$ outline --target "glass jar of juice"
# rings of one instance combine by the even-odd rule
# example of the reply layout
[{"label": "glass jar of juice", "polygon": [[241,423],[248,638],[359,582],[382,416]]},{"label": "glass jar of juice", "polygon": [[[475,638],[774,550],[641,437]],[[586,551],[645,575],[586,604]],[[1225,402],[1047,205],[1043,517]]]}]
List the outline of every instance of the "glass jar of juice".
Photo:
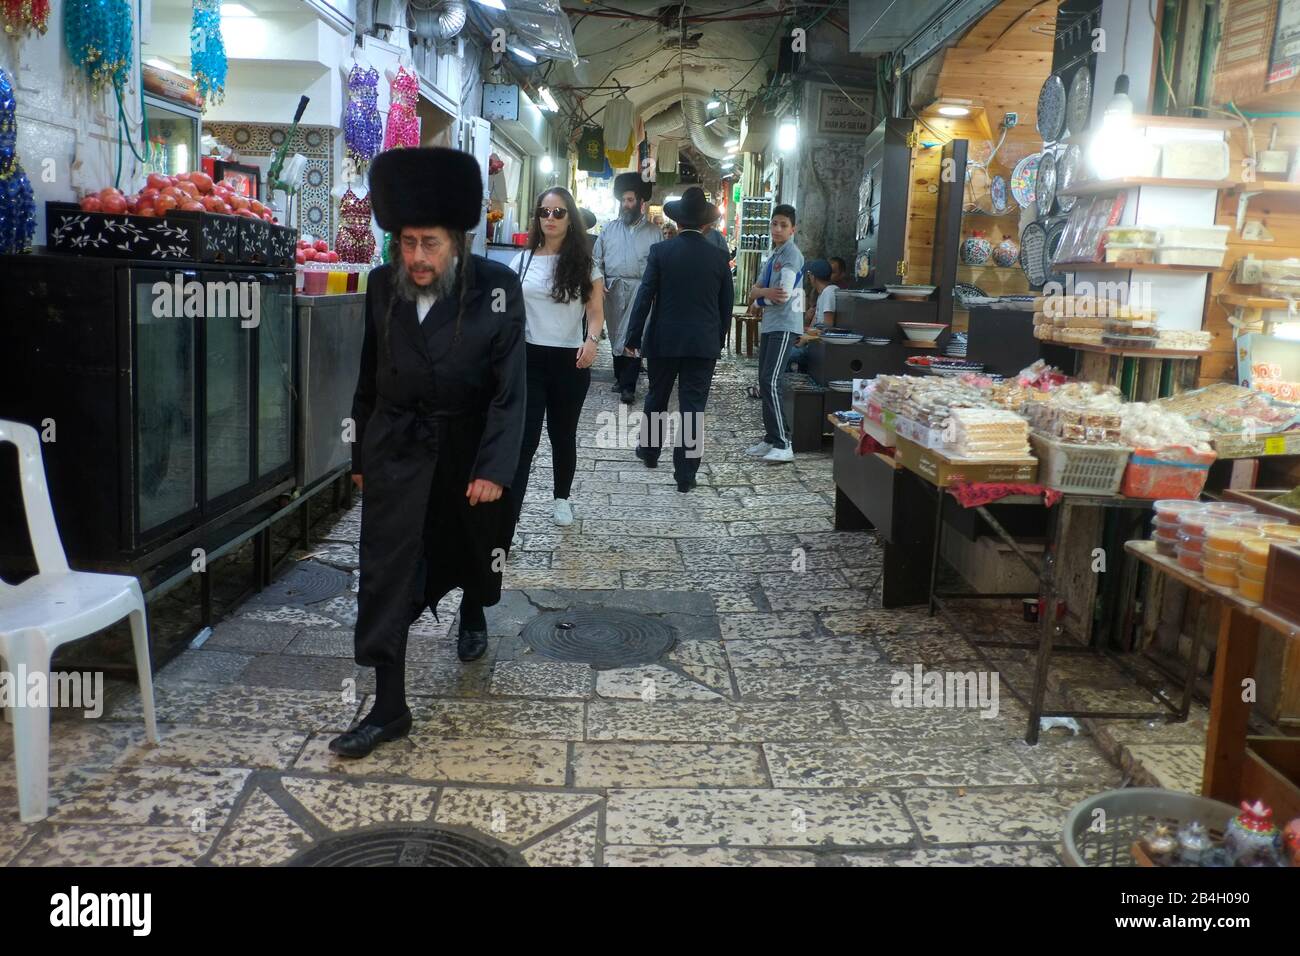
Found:
[{"label": "glass jar of juice", "polygon": [[346,292],[353,293],[358,291],[360,266],[353,264],[349,264],[346,268],[346,276],[347,280],[346,287]]},{"label": "glass jar of juice", "polygon": [[332,266],[328,273],[326,289],[326,294],[341,294],[347,292],[347,276],[345,272],[337,266]]},{"label": "glass jar of juice", "polygon": [[303,266],[304,274],[303,295],[317,296],[326,294],[327,278],[327,273],[325,265],[314,263],[308,263]]},{"label": "glass jar of juice", "polygon": [[362,265],[360,268],[357,291],[363,293],[367,291],[368,287],[368,278],[371,267],[368,265]]}]

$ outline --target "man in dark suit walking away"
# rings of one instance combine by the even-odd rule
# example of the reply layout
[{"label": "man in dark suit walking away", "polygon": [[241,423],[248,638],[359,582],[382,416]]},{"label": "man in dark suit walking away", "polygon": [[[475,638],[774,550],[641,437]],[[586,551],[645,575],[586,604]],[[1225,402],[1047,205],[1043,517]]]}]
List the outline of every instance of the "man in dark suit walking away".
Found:
[{"label": "man in dark suit walking away", "polygon": [[656,467],[664,442],[666,411],[675,382],[679,389],[680,437],[674,449],[674,476],[680,493],[694,489],[703,446],[703,417],[714,371],[729,327],[733,302],[733,285],[726,256],[701,235],[701,227],[716,220],[719,213],[698,187],[690,187],[680,200],[664,204],[664,213],[681,227],[677,237],[651,246],[646,268],[633,308],[626,343],[627,353],[635,358],[643,353],[648,361],[649,390],[645,402],[640,441],[636,453],[648,468]]}]

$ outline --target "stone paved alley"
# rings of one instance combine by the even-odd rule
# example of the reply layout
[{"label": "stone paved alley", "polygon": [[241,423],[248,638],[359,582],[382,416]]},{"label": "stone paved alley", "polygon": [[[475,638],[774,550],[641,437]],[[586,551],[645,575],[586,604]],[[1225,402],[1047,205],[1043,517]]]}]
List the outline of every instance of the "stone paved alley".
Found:
[{"label": "stone paved alley", "polygon": [[[352,663],[355,576],[341,596],[300,608],[254,598],[220,623],[206,643],[171,662],[156,678],[162,746],[145,747],[138,695],[130,685],[115,685],[103,719],[55,721],[52,740],[50,816],[37,826],[18,824],[9,726],[0,728],[0,864],[277,864],[332,833],[388,821],[432,822],[475,831],[515,850],[530,865],[1056,865],[1063,817],[1076,801],[1127,779],[1195,790],[1204,739],[1204,710],[1185,725],[1102,724],[1081,735],[1052,729],[1035,749],[1024,744],[1025,712],[1004,689],[996,720],[972,711],[891,707],[891,674],[914,666],[964,671],[984,668],[963,636],[922,610],[883,611],[872,592],[880,555],[871,533],[833,531],[830,454],[799,455],[792,466],[767,466],[742,455],[759,430],[759,404],[742,396],[755,364],[729,356],[718,368],[698,490],[678,494],[668,466],[646,471],[627,449],[597,447],[598,414],[618,409],[604,352],[583,414],[573,526],[561,530],[550,523],[549,450],[543,440],[502,603],[488,612],[492,644],[484,660],[463,666],[455,658],[454,599],[412,629],[408,682],[416,723],[413,735],[355,763],[330,756],[327,741],[366,710],[369,673]],[[606,670],[540,659],[519,638],[520,627],[540,612],[584,605],[637,609],[676,628],[677,644],[655,664]],[[1051,699],[1145,707],[1151,698],[1105,662],[1073,658],[1054,668]],[[360,502],[302,556],[352,574],[356,568]],[[1028,637],[1025,625],[983,608],[968,613],[972,629]],[[999,656],[1001,680],[1027,690],[1029,670],[1020,650]],[[807,570],[792,572],[792,555],[806,548]],[[353,703],[340,690],[357,680]],[[649,681],[657,699],[642,700]]]}]

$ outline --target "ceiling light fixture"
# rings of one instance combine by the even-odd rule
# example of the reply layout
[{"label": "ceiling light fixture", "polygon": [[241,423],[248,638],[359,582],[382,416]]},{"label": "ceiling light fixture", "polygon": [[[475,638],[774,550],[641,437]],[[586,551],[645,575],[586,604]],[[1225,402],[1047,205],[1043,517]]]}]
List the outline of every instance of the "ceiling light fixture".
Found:
[{"label": "ceiling light fixture", "polygon": [[506,7],[502,0],[476,0],[476,2],[493,9],[505,11]]},{"label": "ceiling light fixture", "polygon": [[797,123],[792,119],[787,119],[782,122],[778,131],[778,148],[783,152],[792,150],[797,143]]},{"label": "ceiling light fixture", "polygon": [[727,140],[724,144],[725,146],[730,147],[738,146],[740,140],[734,138]]},{"label": "ceiling light fixture", "polygon": [[947,117],[962,117],[967,116],[972,112],[968,107],[955,105],[944,105],[937,108],[937,112],[941,115]]},{"label": "ceiling light fixture", "polygon": [[527,50],[517,45],[508,47],[510,51],[520,58],[530,63],[538,63],[537,57]]},{"label": "ceiling light fixture", "polygon": [[707,127],[711,126],[718,122],[720,118],[715,116],[705,121],[704,126]]},{"label": "ceiling light fixture", "polygon": [[550,174],[553,170],[554,166],[552,158],[548,155],[543,155],[539,160],[539,169],[544,174]]},{"label": "ceiling light fixture", "polygon": [[706,109],[717,109],[721,105],[720,101],[715,99],[716,100],[710,100],[706,105]]},{"label": "ceiling light fixture", "polygon": [[559,112],[559,107],[548,87],[544,86],[538,88],[539,95],[544,104],[543,108],[551,112]]}]

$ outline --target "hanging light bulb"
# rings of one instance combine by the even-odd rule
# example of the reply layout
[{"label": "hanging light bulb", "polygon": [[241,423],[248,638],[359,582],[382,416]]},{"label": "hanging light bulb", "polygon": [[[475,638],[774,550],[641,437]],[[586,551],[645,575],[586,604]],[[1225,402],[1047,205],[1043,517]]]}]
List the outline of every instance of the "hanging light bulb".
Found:
[{"label": "hanging light bulb", "polygon": [[1100,127],[1095,135],[1091,137],[1088,148],[1088,164],[1093,177],[1100,179],[1108,179],[1123,175],[1126,168],[1134,159],[1131,139],[1132,121],[1134,106],[1129,94],[1129,77],[1123,73],[1116,78],[1113,95],[1104,110]]},{"label": "hanging light bulb", "polygon": [[793,150],[797,142],[797,123],[792,119],[786,119],[781,124],[778,131],[778,147],[782,152]]},{"label": "hanging light bulb", "polygon": [[550,174],[553,170],[554,166],[553,161],[549,154],[542,156],[539,161],[539,169],[544,174]]}]

